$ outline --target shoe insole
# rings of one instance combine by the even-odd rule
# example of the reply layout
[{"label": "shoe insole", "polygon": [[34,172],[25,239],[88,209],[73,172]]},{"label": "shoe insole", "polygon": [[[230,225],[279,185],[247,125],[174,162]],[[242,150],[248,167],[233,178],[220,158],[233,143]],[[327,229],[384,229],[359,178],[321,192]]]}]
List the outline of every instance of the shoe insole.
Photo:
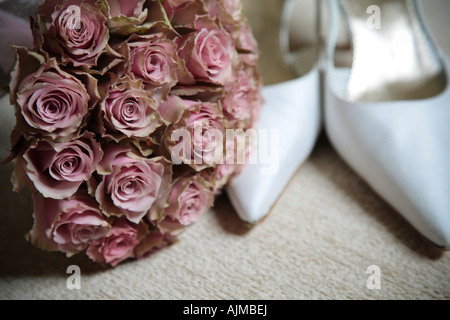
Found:
[{"label": "shoe insole", "polygon": [[352,101],[384,101],[421,99],[433,96],[441,92],[446,87],[446,82],[444,70],[438,55],[417,14],[415,3],[410,0],[340,0],[352,41],[353,51],[353,64],[347,88],[347,98]]}]

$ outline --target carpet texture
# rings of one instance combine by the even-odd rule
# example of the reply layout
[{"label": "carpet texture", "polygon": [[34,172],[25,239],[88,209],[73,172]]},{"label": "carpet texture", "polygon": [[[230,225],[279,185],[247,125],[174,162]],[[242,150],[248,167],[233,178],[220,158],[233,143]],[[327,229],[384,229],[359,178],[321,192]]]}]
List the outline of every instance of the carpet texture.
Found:
[{"label": "carpet texture", "polygon": [[[181,235],[181,241],[145,260],[127,262],[114,269],[105,269],[91,263],[86,257],[78,256],[67,259],[63,254],[42,252],[26,242],[23,235],[32,227],[31,202],[27,196],[14,194],[9,184],[10,166],[0,166],[0,215],[2,219],[0,226],[0,299],[450,299],[450,252],[445,252],[431,245],[397,213],[379,197],[343,162],[332,148],[326,138],[322,136],[309,160],[301,167],[265,221],[251,228],[238,219],[226,196],[222,195],[217,200],[214,208],[198,222]],[[275,34],[281,0],[248,0],[244,3],[261,44],[261,51],[276,44],[264,38]],[[450,3],[443,0],[428,1],[427,12],[433,14],[437,32],[446,43],[449,26],[446,17]],[[66,268],[71,265],[78,265],[81,269],[81,290],[68,290]],[[367,289],[367,267],[378,265],[381,271],[381,289]],[[263,58],[262,67],[266,82],[275,82],[274,65],[269,67],[270,61]]]}]

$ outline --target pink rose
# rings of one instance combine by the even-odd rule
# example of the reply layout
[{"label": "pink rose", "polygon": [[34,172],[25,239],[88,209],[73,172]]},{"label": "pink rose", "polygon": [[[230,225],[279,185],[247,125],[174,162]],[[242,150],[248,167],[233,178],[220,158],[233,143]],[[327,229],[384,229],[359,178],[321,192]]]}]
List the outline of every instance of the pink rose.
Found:
[{"label": "pink rose", "polygon": [[[182,100],[185,105],[185,112],[180,121],[169,127],[169,131],[166,133],[165,144],[171,155],[173,161],[177,163],[182,162],[189,165],[198,171],[211,167],[223,161],[223,156],[224,130],[225,126],[223,114],[217,104],[206,102],[200,102],[189,100]],[[171,103],[176,104],[182,99],[172,98]],[[162,108],[167,109],[167,105]]]},{"label": "pink rose", "polygon": [[214,199],[214,195],[206,183],[199,175],[189,177],[180,177],[174,182],[167,193],[167,204],[162,213],[151,211],[148,218],[153,221],[160,219],[157,225],[161,232],[176,233],[185,227],[194,223],[212,206]]},{"label": "pink rose", "polygon": [[128,79],[122,79],[111,88],[108,96],[102,105],[107,131],[112,132],[119,132],[128,137],[146,138],[158,128],[162,124],[157,110],[158,106],[152,96],[152,93],[143,89],[140,81],[134,82]]},{"label": "pink rose", "polygon": [[[90,100],[90,96],[82,82],[73,76],[61,70],[56,64],[55,60],[51,59],[40,67],[36,72],[32,73],[19,82],[16,92],[16,104],[19,108],[25,122],[34,130],[52,138],[65,138],[77,132],[84,119],[88,112]],[[13,73],[13,78],[17,74]]]},{"label": "pink rose", "polygon": [[258,87],[253,74],[253,70],[249,68],[244,68],[240,70],[239,69],[236,81],[228,83],[226,87],[229,93],[225,95],[222,103],[224,112],[230,119],[247,120],[251,118],[253,108],[259,94]]},{"label": "pink rose", "polygon": [[139,223],[151,207],[160,194],[164,193],[170,183],[171,173],[170,165],[164,158],[160,157],[149,159],[133,154],[129,148],[111,144],[103,146],[104,152],[104,156],[97,171],[102,175],[101,181],[96,190],[96,198],[104,212],[111,215],[120,216],[124,215],[129,220],[135,223]]},{"label": "pink rose", "polygon": [[40,29],[34,29],[35,40],[39,47],[45,51],[61,59],[63,64],[71,63],[76,67],[81,67],[90,68],[97,65],[99,57],[110,50],[108,45],[109,35],[109,31],[105,24],[107,20],[105,15],[97,4],[95,0],[71,0],[62,2],[58,0],[45,1],[38,11],[38,23],[40,23]]},{"label": "pink rose", "polygon": [[31,240],[32,244],[41,249],[49,251],[63,251],[69,256],[77,253],[85,249],[88,244],[104,237],[110,226],[105,220],[95,200],[86,195],[80,194],[68,199],[62,200],[47,199],[43,197],[38,193],[35,193],[33,197],[34,201],[34,216],[35,220],[34,225],[28,236]]},{"label": "pink rose", "polygon": [[109,6],[110,12],[110,17],[117,17],[121,16],[137,18],[141,15],[144,10],[143,6],[146,0],[107,0]]},{"label": "pink rose", "polygon": [[188,226],[197,221],[212,205],[214,201],[214,195],[207,182],[203,179],[201,175],[197,175],[188,177],[186,176],[178,177],[163,196],[158,201],[165,205],[156,205],[148,212],[148,218],[159,230],[163,234],[177,235]]},{"label": "pink rose", "polygon": [[126,259],[134,257],[134,249],[139,244],[140,240],[147,232],[146,228],[144,224],[135,225],[123,218],[117,218],[112,224],[111,228],[106,235],[106,236],[90,244],[86,252],[86,253],[93,262],[107,263],[114,267]]},{"label": "pink rose", "polygon": [[231,80],[233,60],[237,53],[231,36],[223,29],[219,27],[211,20],[204,16],[200,16],[195,22],[195,27],[197,31],[193,34],[189,34],[180,40],[180,47],[178,54],[185,62],[188,70],[195,78],[197,81],[206,82],[223,85],[227,81]]},{"label": "pink rose", "polygon": [[54,142],[50,140],[37,140],[27,149],[23,156],[26,162],[26,166],[25,171],[38,191],[46,197],[57,199],[61,199],[69,197],[75,194],[82,183],[90,178],[102,157],[102,153],[99,142],[95,141],[93,133],[85,132],[83,135],[69,142]]},{"label": "pink rose", "polygon": [[167,86],[171,87],[177,83],[177,62],[175,58],[176,52],[176,45],[172,40],[166,39],[161,33],[148,35],[132,35],[128,41],[127,45],[129,52],[130,73],[134,78],[142,80],[146,84],[153,86]]}]

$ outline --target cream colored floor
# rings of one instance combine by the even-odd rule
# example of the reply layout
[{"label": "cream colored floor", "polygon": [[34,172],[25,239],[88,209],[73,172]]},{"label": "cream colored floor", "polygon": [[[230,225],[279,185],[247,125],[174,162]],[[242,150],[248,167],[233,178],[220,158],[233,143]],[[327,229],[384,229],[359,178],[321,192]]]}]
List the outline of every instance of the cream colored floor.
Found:
[{"label": "cream colored floor", "polygon": [[[31,298],[36,299],[301,299],[450,299],[450,252],[443,252],[427,242],[397,213],[381,199],[339,158],[323,136],[311,157],[297,173],[268,218],[262,224],[250,229],[239,220],[226,197],[221,195],[212,211],[183,234],[179,243],[154,255],[150,259],[126,263],[114,269],[102,269],[81,256],[67,259],[62,254],[41,252],[24,241],[24,235],[32,225],[30,200],[11,192],[8,180],[11,167],[0,166],[0,197],[2,222],[0,226],[0,299]],[[273,14],[282,0],[246,0],[246,9],[252,11],[257,7],[267,10],[255,30],[267,36],[267,32],[274,32],[272,25],[277,23]],[[428,1],[427,12],[432,15],[442,43],[448,43],[449,24],[445,21],[450,2],[443,0]],[[82,274],[82,289],[77,291],[67,290],[65,269],[72,264],[80,265]],[[366,288],[367,266],[378,265],[382,270],[380,291]],[[266,78],[276,70],[262,64]]]}]

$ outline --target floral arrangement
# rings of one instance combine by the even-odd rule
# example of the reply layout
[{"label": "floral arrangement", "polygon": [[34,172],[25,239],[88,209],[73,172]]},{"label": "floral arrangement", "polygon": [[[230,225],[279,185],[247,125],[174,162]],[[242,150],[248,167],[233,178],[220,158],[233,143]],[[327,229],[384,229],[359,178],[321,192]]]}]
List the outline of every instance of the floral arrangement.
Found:
[{"label": "floral arrangement", "polygon": [[17,123],[11,137],[12,151],[15,167],[12,179],[16,192],[27,186],[32,190],[34,205],[34,226],[27,236],[33,245],[45,250],[65,252],[69,256],[84,251],[93,261],[114,266],[129,258],[142,258],[174,242],[181,231],[199,219],[213,204],[214,198],[242,166],[236,160],[237,148],[232,141],[219,139],[215,133],[222,134],[231,129],[242,132],[253,127],[262,106],[261,81],[257,69],[257,46],[242,12],[240,0],[45,0],[31,21],[35,48],[13,47],[17,59],[11,75],[10,99],[16,110]]}]

